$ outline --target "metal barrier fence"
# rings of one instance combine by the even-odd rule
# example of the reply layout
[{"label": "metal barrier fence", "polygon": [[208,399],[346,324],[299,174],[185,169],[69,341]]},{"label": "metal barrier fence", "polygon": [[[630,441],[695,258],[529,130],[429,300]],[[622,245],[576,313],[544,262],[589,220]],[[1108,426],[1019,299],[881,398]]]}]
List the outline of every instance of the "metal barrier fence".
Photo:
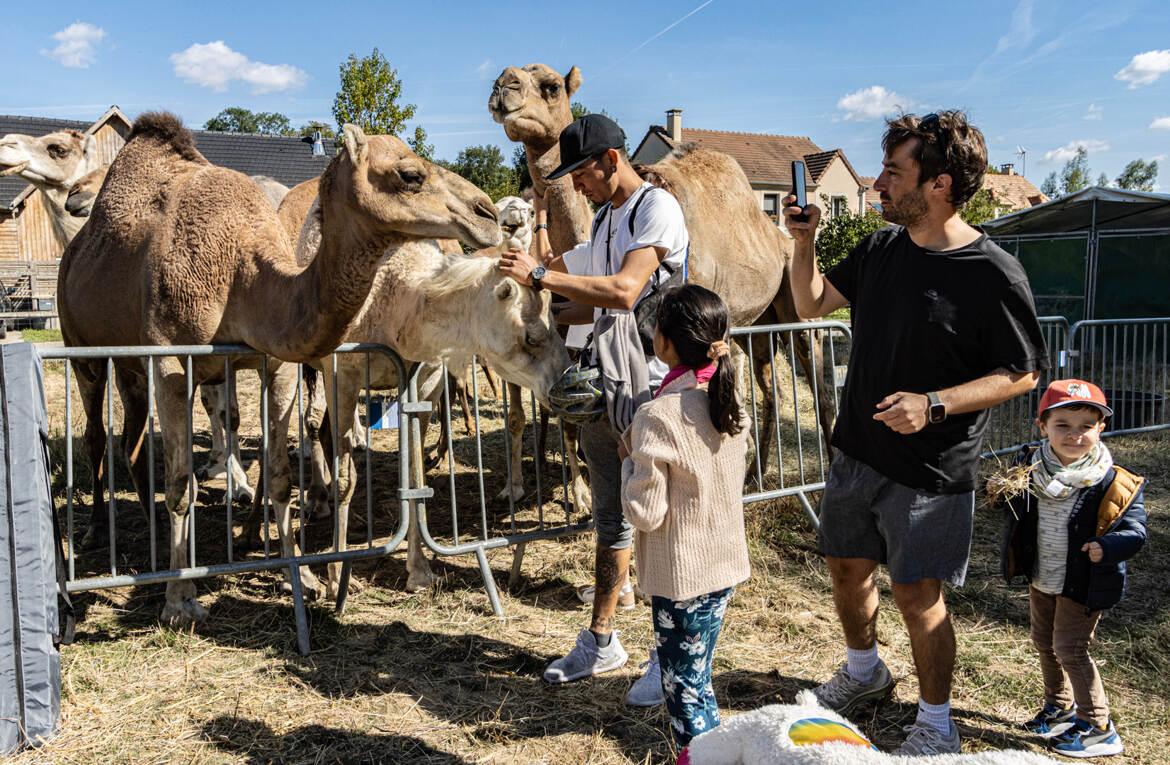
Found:
[{"label": "metal barrier fence", "polygon": [[[366,491],[367,536],[364,548],[311,554],[275,555],[269,546],[272,498],[265,495],[261,528],[263,557],[235,560],[232,473],[227,471],[224,510],[226,530],[222,561],[200,563],[200,557],[216,560],[215,553],[206,554],[208,534],[199,522],[208,509],[196,510],[192,371],[197,359],[222,356],[229,400],[235,371],[243,367],[260,369],[261,477],[270,475],[270,448],[285,450],[288,432],[268,432],[270,365],[280,365],[247,346],[182,346],[50,348],[41,351],[42,362],[64,361],[65,400],[64,404],[63,465],[54,489],[64,505],[68,571],[67,588],[69,592],[203,579],[212,576],[286,568],[292,593],[300,651],[308,654],[308,632],[300,570],[304,566],[334,563],[343,564],[337,607],[343,608],[351,562],[391,554],[407,536],[411,493],[405,490],[409,483],[410,467],[406,436],[408,419],[413,413],[404,393],[399,395],[399,438],[397,459],[399,518],[387,541],[374,544],[372,492]],[[157,558],[155,454],[156,382],[154,360],[167,357],[177,357],[185,363],[186,380],[187,506],[188,541],[186,567],[160,569]],[[103,364],[106,377],[105,404],[105,487],[93,487],[109,498],[105,501],[108,536],[108,568],[102,573],[87,558],[82,576],[78,572],[78,547],[76,538],[72,370],[71,361],[95,360]],[[144,365],[147,406],[144,445],[147,463],[147,486],[139,487],[148,499],[149,561],[142,560],[143,550],[129,553],[125,544],[119,556],[117,513],[118,488],[114,438],[114,383],[116,366],[127,362]],[[376,344],[350,344],[339,347],[332,358],[334,371],[338,354],[363,354],[365,358],[365,389],[370,394],[370,358],[373,354],[395,371],[399,379],[407,379],[407,370],[396,352]],[[299,444],[305,445],[305,405],[300,393],[302,380],[300,365],[283,365],[294,369]],[[305,545],[305,448],[299,456],[299,510],[301,550]],[[231,417],[225,421],[229,447],[235,435]],[[367,434],[366,475],[372,475]],[[102,497],[93,496],[93,507],[101,507]],[[277,403],[292,408],[291,399]],[[333,474],[337,475],[336,447]],[[91,525],[103,521],[92,516]]]},{"label": "metal barrier fence", "polygon": [[1040,381],[1034,390],[997,406],[992,410],[983,457],[1005,455],[1039,442],[1039,433],[1034,423],[1041,395],[1052,379],[1075,378],[1091,381],[1102,388],[1114,411],[1103,434],[1107,437],[1170,428],[1170,409],[1166,406],[1170,392],[1170,317],[1080,321],[1070,326],[1063,317],[1045,317],[1041,320],[1049,350],[1050,368],[1042,373]]}]

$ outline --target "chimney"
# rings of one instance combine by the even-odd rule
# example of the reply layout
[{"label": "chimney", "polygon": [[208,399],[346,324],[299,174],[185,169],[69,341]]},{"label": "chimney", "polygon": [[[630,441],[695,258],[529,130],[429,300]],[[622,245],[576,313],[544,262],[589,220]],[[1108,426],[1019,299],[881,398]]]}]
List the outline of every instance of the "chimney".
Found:
[{"label": "chimney", "polygon": [[1015,175],[1014,164],[1012,163],[1005,163],[1000,166],[1000,170],[1002,174],[1007,175]]},{"label": "chimney", "polygon": [[325,151],[322,138],[322,135],[320,131],[315,131],[312,135],[312,153],[316,156],[325,156]]},{"label": "chimney", "polygon": [[681,118],[682,110],[676,108],[667,110],[666,115],[667,115],[666,128],[669,136],[673,142],[678,143],[682,141],[682,135]]}]

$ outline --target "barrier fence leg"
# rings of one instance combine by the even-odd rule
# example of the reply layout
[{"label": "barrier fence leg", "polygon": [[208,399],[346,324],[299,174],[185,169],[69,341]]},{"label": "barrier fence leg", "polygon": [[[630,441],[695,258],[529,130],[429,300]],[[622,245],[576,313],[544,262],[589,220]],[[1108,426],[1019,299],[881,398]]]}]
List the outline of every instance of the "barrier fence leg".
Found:
[{"label": "barrier fence leg", "polygon": [[[340,576],[339,589],[335,606],[335,613],[339,615],[344,614],[351,575],[351,561],[343,561]],[[367,508],[367,515],[371,514]]]},{"label": "barrier fence leg", "polygon": [[503,620],[504,616],[491,570],[487,558],[485,550],[481,547],[476,547],[476,553],[477,557],[487,593],[494,615]]},{"label": "barrier fence leg", "polygon": [[820,523],[819,518],[804,492],[798,492],[796,495],[814,526],[818,531],[820,528]]},{"label": "barrier fence leg", "polygon": [[298,641],[298,649],[301,656],[308,656],[310,652],[309,635],[300,573],[296,564],[289,565],[289,579],[292,589],[292,594]]},{"label": "barrier fence leg", "polygon": [[519,583],[521,576],[521,572],[523,559],[526,549],[526,542],[519,542],[514,549],[512,566],[510,572],[507,586],[510,591],[514,589]]}]

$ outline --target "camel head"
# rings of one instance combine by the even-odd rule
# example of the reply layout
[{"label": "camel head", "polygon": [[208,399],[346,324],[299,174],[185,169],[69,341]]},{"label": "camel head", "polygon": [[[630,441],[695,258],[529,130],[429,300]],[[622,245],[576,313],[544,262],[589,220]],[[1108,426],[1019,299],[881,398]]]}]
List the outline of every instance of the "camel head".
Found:
[{"label": "camel head", "polygon": [[367,135],[357,126],[349,124],[344,126],[345,148],[329,165],[319,185],[324,226],[329,226],[331,216],[363,229],[367,235],[388,245],[416,238],[457,238],[476,248],[495,246],[499,240],[498,214],[489,197],[474,185],[456,174],[419,157],[402,140],[390,135]]},{"label": "camel head", "polygon": [[99,167],[82,176],[70,188],[64,205],[66,212],[75,217],[88,217],[108,172],[110,165],[106,164]]},{"label": "camel head", "polygon": [[527,252],[531,244],[535,214],[533,206],[519,197],[511,196],[505,196],[498,200],[495,205],[499,215],[499,223],[502,239],[497,248],[500,254],[514,248]]},{"label": "camel head", "polygon": [[0,176],[16,174],[39,188],[53,188],[65,191],[82,175],[89,171],[97,160],[98,147],[93,135],[85,135],[73,130],[62,130],[36,138],[21,134],[9,134],[0,139]]},{"label": "camel head", "polygon": [[488,105],[494,120],[503,125],[509,140],[530,145],[550,145],[556,142],[562,129],[572,121],[570,97],[581,85],[581,73],[575,65],[563,76],[544,64],[536,63],[521,68],[507,67],[494,83]]}]

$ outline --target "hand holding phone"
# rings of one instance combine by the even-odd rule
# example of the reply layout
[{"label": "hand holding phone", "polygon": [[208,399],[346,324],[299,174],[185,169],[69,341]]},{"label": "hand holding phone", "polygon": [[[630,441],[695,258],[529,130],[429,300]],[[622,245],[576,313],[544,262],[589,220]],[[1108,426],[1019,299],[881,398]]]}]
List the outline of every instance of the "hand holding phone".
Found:
[{"label": "hand holding phone", "polygon": [[[792,162],[793,194],[796,198],[794,205],[803,209],[807,204],[807,197],[805,175],[805,164],[800,160]],[[791,216],[794,221],[799,222],[808,222],[808,216],[804,214]]]}]

